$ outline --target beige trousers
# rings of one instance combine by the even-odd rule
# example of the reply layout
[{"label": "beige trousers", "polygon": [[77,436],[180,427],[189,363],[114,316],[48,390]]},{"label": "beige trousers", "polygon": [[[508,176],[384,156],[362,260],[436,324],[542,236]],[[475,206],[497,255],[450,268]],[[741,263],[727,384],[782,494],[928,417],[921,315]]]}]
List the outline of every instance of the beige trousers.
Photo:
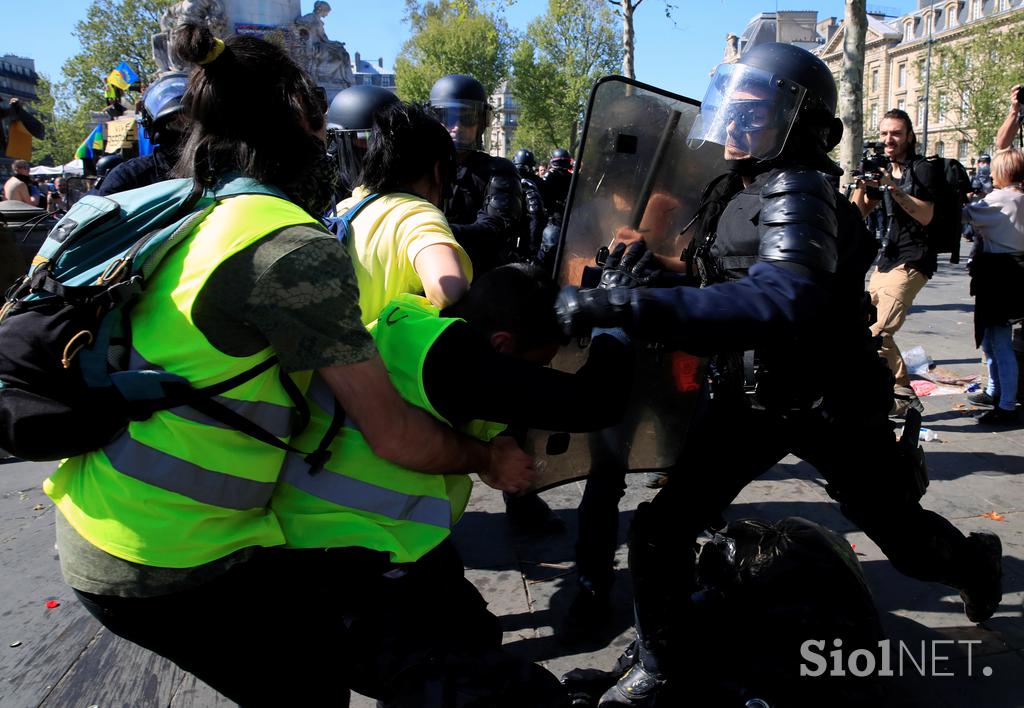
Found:
[{"label": "beige trousers", "polygon": [[880,353],[886,360],[895,377],[895,386],[900,387],[908,387],[910,383],[907,369],[893,337],[903,324],[915,298],[927,282],[926,276],[919,271],[904,264],[882,274],[876,267],[869,281],[868,288],[872,302],[877,310],[877,319],[871,328],[872,336],[882,335]]}]

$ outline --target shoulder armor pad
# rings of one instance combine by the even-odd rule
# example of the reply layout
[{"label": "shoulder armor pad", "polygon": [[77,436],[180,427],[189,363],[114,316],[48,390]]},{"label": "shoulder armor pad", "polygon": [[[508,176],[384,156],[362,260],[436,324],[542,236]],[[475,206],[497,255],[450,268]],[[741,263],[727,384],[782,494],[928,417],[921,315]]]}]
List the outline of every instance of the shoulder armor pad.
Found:
[{"label": "shoulder armor pad", "polygon": [[838,225],[836,211],[836,191],[822,173],[808,169],[784,169],[770,177],[761,190],[760,237],[759,260],[792,262],[817,271],[832,273],[836,271]]}]

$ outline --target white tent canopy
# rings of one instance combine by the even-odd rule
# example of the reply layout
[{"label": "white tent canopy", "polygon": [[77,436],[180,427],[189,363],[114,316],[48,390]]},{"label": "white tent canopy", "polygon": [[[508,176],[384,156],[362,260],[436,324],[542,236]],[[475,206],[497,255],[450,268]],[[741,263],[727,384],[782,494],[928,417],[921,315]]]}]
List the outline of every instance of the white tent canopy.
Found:
[{"label": "white tent canopy", "polygon": [[36,166],[30,169],[31,176],[59,176],[63,175],[74,176],[80,176],[84,174],[83,160],[77,159],[63,165],[54,167]]}]

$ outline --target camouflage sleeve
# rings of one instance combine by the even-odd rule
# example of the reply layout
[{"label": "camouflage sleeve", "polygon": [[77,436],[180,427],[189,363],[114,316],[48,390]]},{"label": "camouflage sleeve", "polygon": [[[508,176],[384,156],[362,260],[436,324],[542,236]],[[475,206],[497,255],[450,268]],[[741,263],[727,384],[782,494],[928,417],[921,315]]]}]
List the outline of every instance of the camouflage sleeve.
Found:
[{"label": "camouflage sleeve", "polygon": [[334,237],[317,228],[297,226],[280,230],[225,261],[209,279],[193,310],[194,320],[215,347],[234,356],[250,355],[269,345],[275,350],[285,371],[296,371],[356,363],[375,357],[376,350],[372,339],[361,322],[356,279],[347,252]]},{"label": "camouflage sleeve", "polygon": [[357,283],[348,253],[334,237],[316,238],[278,258],[270,267],[259,275],[247,303],[247,319],[266,336],[287,372],[358,363],[376,356],[376,347],[361,320]]}]

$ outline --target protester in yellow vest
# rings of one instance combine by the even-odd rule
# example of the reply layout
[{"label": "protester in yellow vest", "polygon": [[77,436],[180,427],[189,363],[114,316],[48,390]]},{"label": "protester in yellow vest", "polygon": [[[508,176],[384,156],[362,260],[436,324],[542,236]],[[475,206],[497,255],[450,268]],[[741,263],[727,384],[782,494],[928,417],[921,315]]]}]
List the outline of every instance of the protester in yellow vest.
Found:
[{"label": "protester in yellow vest", "polygon": [[[376,457],[357,428],[322,384],[315,381],[309,392],[310,425],[297,439],[298,445],[315,446],[332,424],[339,427],[328,458],[317,461],[289,454],[272,502],[289,546],[296,549],[293,575],[332,600],[332,611],[346,616],[346,663],[354,679],[353,689],[392,705],[434,705],[427,697],[466,690],[486,706],[557,706],[560,694],[550,678],[500,652],[500,628],[477,591],[464,579],[461,559],[448,537],[465,510],[472,484],[465,474],[426,475]],[[564,339],[552,310],[558,287],[537,267],[514,263],[485,273],[456,305],[441,312],[421,296],[401,295],[382,309],[371,331],[393,384],[405,399],[445,423],[486,441],[509,425],[582,432],[606,427],[620,418],[630,389],[631,349],[614,336],[595,335],[587,365],[574,375],[545,367]],[[426,661],[433,669],[402,673]]]},{"label": "protester in yellow vest", "polygon": [[338,213],[343,214],[370,194],[381,195],[361,209],[352,221],[346,243],[359,286],[363,321],[369,324],[390,300],[402,293],[424,294],[436,307],[444,307],[457,301],[467,289],[472,276],[472,265],[465,251],[455,240],[441,207],[455,179],[455,149],[450,137],[439,121],[420,106],[398,102],[376,113],[368,151],[364,159],[360,182],[351,197],[337,204]]},{"label": "protester in yellow vest", "polygon": [[[287,442],[302,392],[314,369],[349,413],[376,454],[396,464],[428,474],[477,471],[498,488],[519,488],[529,483],[532,461],[511,445],[488,446],[454,432],[400,400],[358,315],[355,279],[345,249],[313,218],[328,208],[333,190],[323,139],[324,120],[312,80],[277,46],[252,37],[213,38],[205,27],[184,26],[173,36],[177,55],[197,65],[183,103],[194,125],[178,166],[180,173],[211,184],[237,173],[277,188],[287,199],[261,195],[236,196],[221,201],[162,262],[131,314],[133,360],[172,371],[199,387],[228,380],[262,362],[274,362],[266,371],[222,394],[218,400]],[[268,505],[283,462],[282,452],[183,406],[131,423],[127,431],[101,450],[66,460],[44,486],[58,508],[57,541],[63,574],[87,609],[113,632],[170,659],[235,701],[248,705],[328,705],[345,698],[324,677],[334,663],[316,648],[322,626],[302,601],[306,590],[288,583],[281,569],[283,530]]]}]

